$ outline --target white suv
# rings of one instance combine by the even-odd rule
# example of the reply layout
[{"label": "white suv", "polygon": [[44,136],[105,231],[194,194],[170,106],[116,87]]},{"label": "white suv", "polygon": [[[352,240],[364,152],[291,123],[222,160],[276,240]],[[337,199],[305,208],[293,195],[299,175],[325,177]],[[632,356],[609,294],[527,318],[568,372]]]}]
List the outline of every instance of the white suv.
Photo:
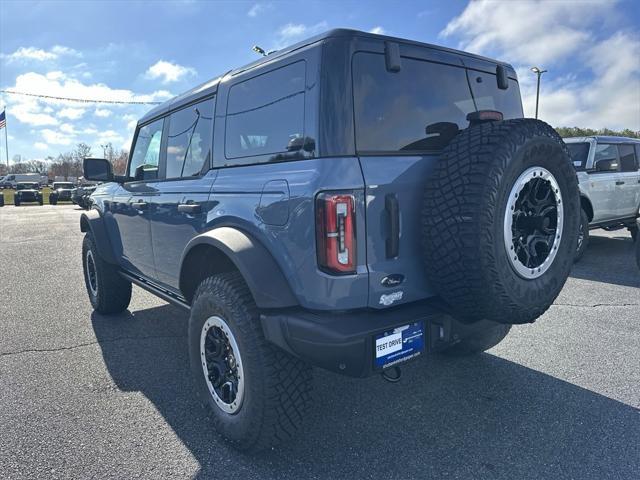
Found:
[{"label": "white suv", "polygon": [[614,230],[627,227],[635,241],[638,234],[638,226],[635,220],[639,217],[640,201],[640,139],[606,136],[564,138],[578,175],[582,210],[576,260],[580,259],[586,248],[589,237],[589,229],[600,228],[607,230]]}]

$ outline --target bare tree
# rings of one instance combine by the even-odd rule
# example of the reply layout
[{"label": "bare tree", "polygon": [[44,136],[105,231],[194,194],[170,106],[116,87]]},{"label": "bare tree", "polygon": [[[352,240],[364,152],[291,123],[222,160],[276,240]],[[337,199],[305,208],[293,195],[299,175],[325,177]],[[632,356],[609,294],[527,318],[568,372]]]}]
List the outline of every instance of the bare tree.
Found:
[{"label": "bare tree", "polygon": [[112,164],[114,174],[119,175],[124,175],[126,170],[129,153],[126,149],[122,149],[114,153],[114,157],[110,160]]}]

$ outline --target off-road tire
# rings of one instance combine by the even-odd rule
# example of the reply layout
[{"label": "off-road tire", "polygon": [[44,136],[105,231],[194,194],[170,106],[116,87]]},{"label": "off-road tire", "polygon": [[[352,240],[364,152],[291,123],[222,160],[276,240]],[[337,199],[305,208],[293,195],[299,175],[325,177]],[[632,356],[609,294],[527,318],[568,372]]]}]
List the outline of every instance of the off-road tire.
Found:
[{"label": "off-road tire", "polygon": [[50,205],[56,205],[57,203],[57,198],[55,196],[51,195],[50,194],[49,201]]},{"label": "off-road tire", "polygon": [[450,356],[469,356],[481,353],[499,344],[507,335],[511,329],[511,325],[501,324],[489,329],[485,329],[463,339],[440,353]]},{"label": "off-road tire", "polygon": [[575,259],[574,261],[577,262],[582,258],[587,248],[590,239],[589,224],[588,216],[584,209],[581,209],[581,212],[579,229],[582,229],[583,237],[582,244],[577,247]]},{"label": "off-road tire", "polygon": [[638,237],[639,228],[638,225],[634,225],[627,228],[630,233],[632,238],[632,241],[637,241]]},{"label": "off-road tire", "polygon": [[17,197],[15,198],[14,199],[14,206],[16,207],[20,206],[21,203],[19,199]]},{"label": "off-road tire", "polygon": [[[269,343],[264,337],[257,308],[246,284],[239,273],[233,272],[210,276],[200,284],[194,296],[189,323],[189,347],[191,367],[199,397],[209,410],[214,426],[219,433],[240,450],[260,451],[290,439],[302,424],[311,400],[311,367]],[[211,316],[218,316],[227,323],[235,338],[241,355],[245,381],[243,400],[239,410],[232,414],[226,412],[217,406],[208,388],[201,361],[200,340],[203,325]]]},{"label": "off-road tire", "polygon": [[[562,288],[569,274],[575,256],[580,207],[577,177],[565,145],[556,131],[544,122],[531,119],[517,119],[480,124],[461,131],[441,154],[426,182],[422,214],[422,239],[425,269],[434,289],[450,306],[455,318],[470,323],[483,319],[510,324],[531,323],[548,309]],[[533,279],[524,278],[518,274],[507,256],[504,219],[511,191],[518,177],[530,167],[543,167],[555,177],[562,196],[564,219],[562,233],[555,258],[541,276]]]},{"label": "off-road tire", "polygon": [[[83,243],[82,254],[82,260],[85,284],[90,301],[95,311],[101,314],[114,314],[119,313],[127,309],[130,303],[132,291],[132,283],[120,275],[118,267],[105,261],[100,255],[97,249],[92,233],[88,232],[85,236]],[[89,281],[87,262],[87,256],[89,251],[91,251],[95,266],[95,270],[97,277],[97,293],[92,292]]]}]

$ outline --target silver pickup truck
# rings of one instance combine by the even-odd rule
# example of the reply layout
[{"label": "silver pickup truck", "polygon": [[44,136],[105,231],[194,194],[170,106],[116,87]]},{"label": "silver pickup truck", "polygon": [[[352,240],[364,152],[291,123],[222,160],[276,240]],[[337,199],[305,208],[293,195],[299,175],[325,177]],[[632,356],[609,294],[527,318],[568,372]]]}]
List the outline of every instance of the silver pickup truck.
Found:
[{"label": "silver pickup truck", "polygon": [[590,229],[601,228],[608,230],[627,228],[635,241],[638,234],[638,226],[635,220],[639,217],[640,201],[640,139],[608,136],[593,136],[589,137],[576,137],[563,139],[567,146],[578,175],[582,209],[576,259],[580,259],[584,252],[588,243]]}]

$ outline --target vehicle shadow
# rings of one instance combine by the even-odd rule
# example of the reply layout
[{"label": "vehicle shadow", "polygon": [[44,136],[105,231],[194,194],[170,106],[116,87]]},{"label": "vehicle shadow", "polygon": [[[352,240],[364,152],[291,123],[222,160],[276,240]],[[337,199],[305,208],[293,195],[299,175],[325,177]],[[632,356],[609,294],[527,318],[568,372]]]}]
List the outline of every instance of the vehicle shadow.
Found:
[{"label": "vehicle shadow", "polygon": [[630,236],[618,236],[612,237],[591,235],[589,244],[583,258],[573,266],[570,276],[575,278],[634,287],[640,287],[640,273],[635,260],[635,247]]},{"label": "vehicle shadow", "polygon": [[429,356],[403,367],[403,381],[392,385],[379,378],[351,379],[314,369],[315,401],[306,424],[294,442],[256,455],[237,453],[215,434],[205,411],[196,400],[188,366],[186,313],[172,306],[166,305],[107,318],[94,313],[91,320],[108,370],[120,391],[139,392],[147,397],[199,463],[198,478],[514,478],[633,478],[640,470],[640,411],[613,399],[490,354],[460,359]]}]

